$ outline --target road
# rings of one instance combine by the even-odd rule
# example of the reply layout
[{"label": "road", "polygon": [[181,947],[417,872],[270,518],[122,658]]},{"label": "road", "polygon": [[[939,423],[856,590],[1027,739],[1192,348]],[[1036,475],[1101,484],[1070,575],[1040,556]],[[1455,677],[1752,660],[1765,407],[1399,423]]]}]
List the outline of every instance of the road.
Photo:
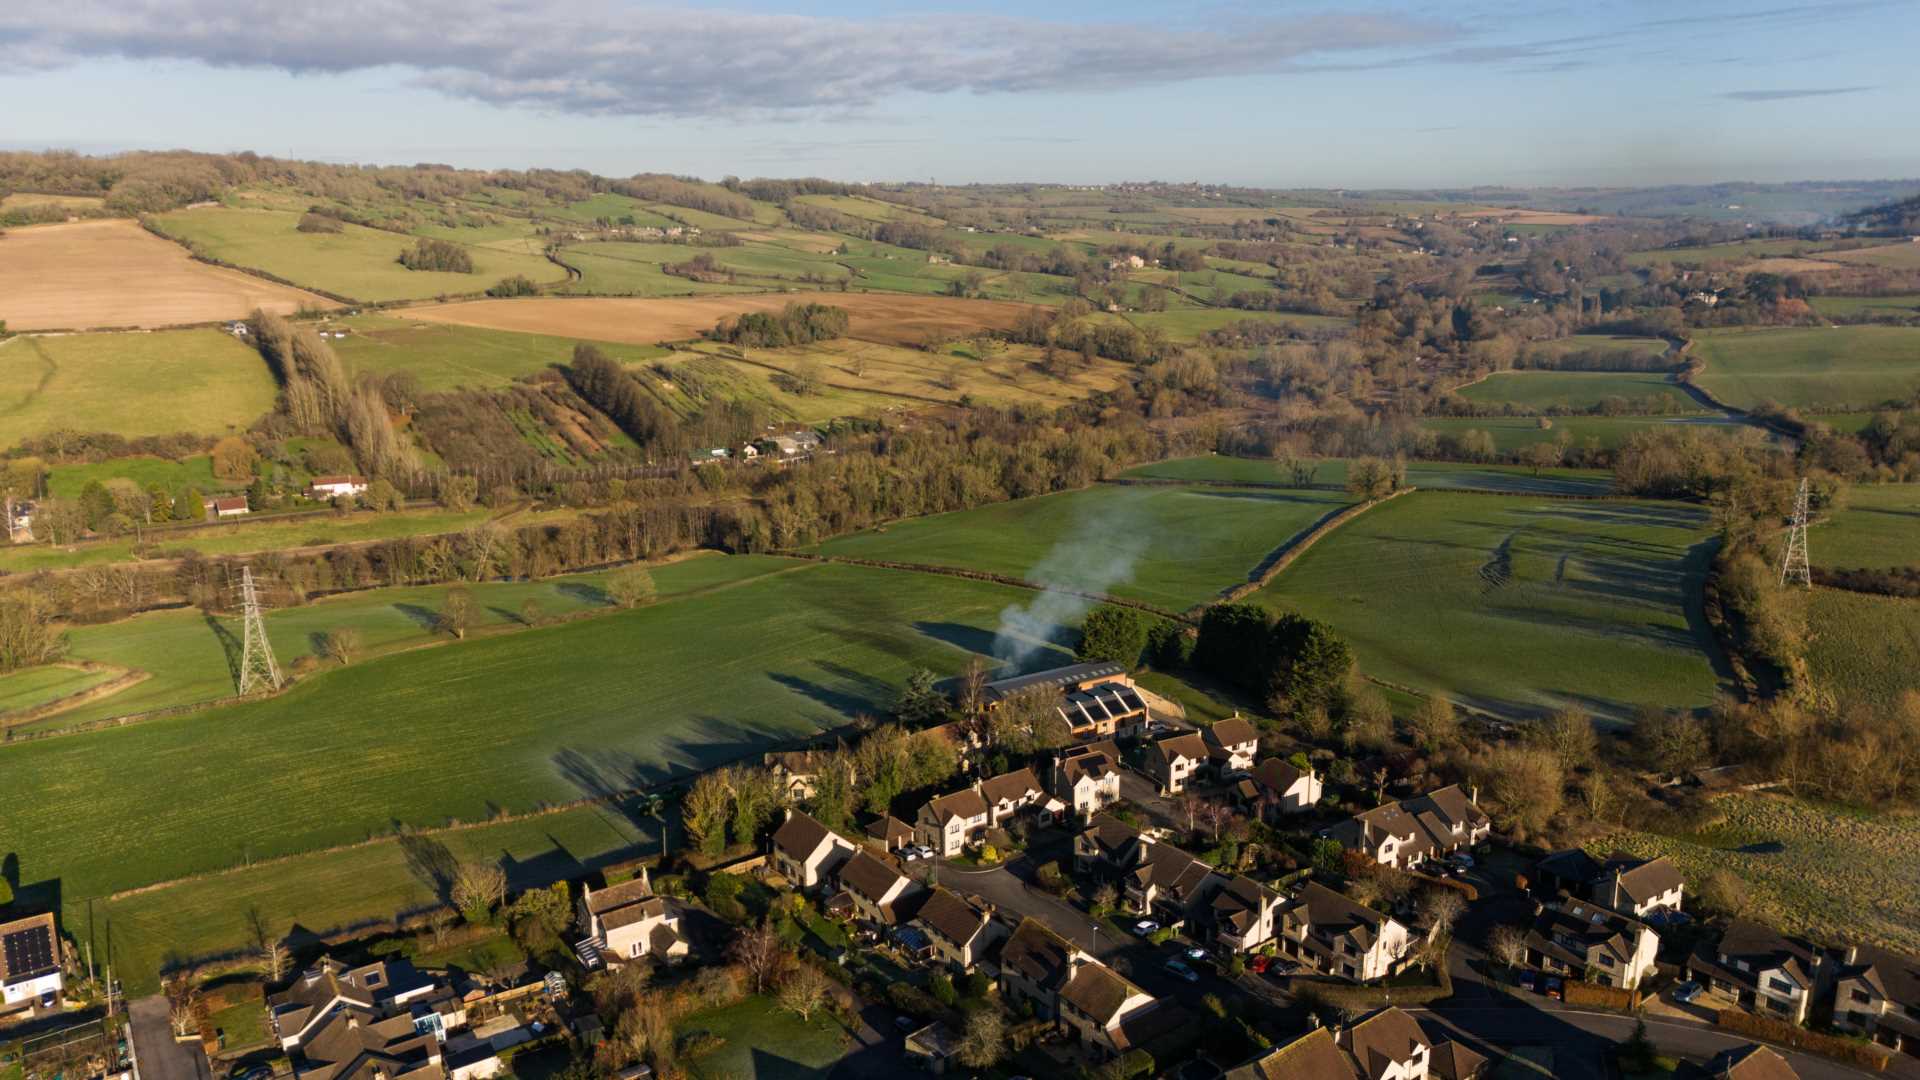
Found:
[{"label": "road", "polygon": [[211,1072],[206,1056],[197,1043],[181,1044],[172,1038],[168,1017],[168,1004],[163,996],[154,995],[129,1002],[129,1018],[138,1080],[211,1080]]}]

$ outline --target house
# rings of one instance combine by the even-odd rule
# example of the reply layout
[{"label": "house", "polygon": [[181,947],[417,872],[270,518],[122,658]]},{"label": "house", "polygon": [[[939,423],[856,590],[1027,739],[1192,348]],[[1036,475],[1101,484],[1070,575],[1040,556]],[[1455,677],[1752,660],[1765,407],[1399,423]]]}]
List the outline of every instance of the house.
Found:
[{"label": "house", "polygon": [[1433,1044],[1412,1017],[1398,1008],[1388,1007],[1370,1014],[1338,1034],[1337,1042],[1358,1064],[1363,1075],[1372,1080],[1423,1080],[1431,1074]]},{"label": "house", "polygon": [[1806,1021],[1821,965],[1813,947],[1801,939],[1786,937],[1769,927],[1743,919],[1732,920],[1718,945],[1701,942],[1686,962],[1687,974],[1711,993],[1733,1000],[1741,1007],[1760,1014],[1797,1023]]},{"label": "house", "polygon": [[1643,861],[1618,851],[1602,861],[1577,848],[1550,854],[1536,864],[1537,885],[1548,897],[1560,892],[1584,898],[1637,919],[1657,912],[1678,911],[1683,907],[1685,884],[1679,869],[1665,856]]},{"label": "house", "polygon": [[1208,747],[1204,737],[1195,731],[1166,736],[1152,742],[1147,747],[1143,760],[1144,771],[1153,779],[1163,794],[1177,794],[1183,791],[1192,777],[1210,760]]},{"label": "house", "polygon": [[1412,936],[1405,925],[1318,883],[1310,882],[1282,908],[1278,947],[1281,955],[1321,973],[1367,982],[1395,974],[1412,948]]},{"label": "house", "polygon": [[414,968],[410,961],[398,960],[351,967],[325,956],[313,967],[305,970],[287,989],[266,999],[269,1021],[283,1050],[301,1046],[337,1013],[350,1010],[370,1019],[385,1016],[429,997],[436,990],[431,980]]},{"label": "house", "polygon": [[1351,1059],[1336,1041],[1332,1031],[1324,1027],[1316,1028],[1288,1043],[1265,1050],[1246,1062],[1224,1073],[1223,1080],[1352,1080],[1360,1080]]},{"label": "house", "polygon": [[216,497],[208,503],[209,516],[216,519],[221,519],[246,515],[250,512],[247,496]]},{"label": "house", "polygon": [[994,944],[1006,936],[1004,928],[993,917],[993,907],[983,902],[970,901],[945,888],[935,886],[926,898],[915,918],[915,923],[927,933],[935,958],[962,971],[970,971]]},{"label": "house", "polygon": [[1785,1058],[1770,1048],[1754,1043],[1720,1052],[1705,1065],[1705,1074],[1715,1080],[1799,1080],[1799,1074]]},{"label": "house", "polygon": [[732,453],[727,447],[713,447],[696,450],[689,456],[692,464],[699,465],[717,462],[725,462],[731,460]]},{"label": "house", "polygon": [[936,1021],[906,1035],[904,1042],[905,1055],[910,1064],[923,1071],[936,1075],[945,1074],[949,1062],[957,1052],[960,1038],[944,1022]]},{"label": "house", "polygon": [[61,942],[53,913],[47,912],[0,924],[0,1014],[33,1009],[46,1000],[50,1007],[62,1007],[64,986]]},{"label": "house", "polygon": [[1842,1031],[1865,1036],[1879,1044],[1899,1052],[1920,1056],[1920,960],[1869,946],[1850,946],[1838,955],[1834,980],[1833,1026]]},{"label": "house", "polygon": [[890,815],[883,815],[867,826],[866,833],[869,838],[879,842],[883,850],[889,853],[898,852],[915,843],[915,834],[911,826]]},{"label": "house", "polygon": [[1038,806],[1043,822],[1064,814],[1066,807],[1063,802],[1049,795],[1031,768],[1022,768],[981,781],[978,788],[988,807],[988,824],[990,828],[998,828],[1021,811]]},{"label": "house", "polygon": [[8,496],[6,500],[7,508],[7,524],[10,540],[15,543],[29,543],[34,540],[32,521],[37,506],[32,500],[23,500]]},{"label": "house", "polygon": [[339,497],[357,497],[363,495],[368,489],[368,482],[364,476],[335,474],[314,477],[308,486],[308,497],[316,499],[327,499]]},{"label": "house", "polygon": [[850,898],[856,919],[888,926],[897,926],[909,921],[914,912],[908,909],[924,887],[909,878],[887,859],[867,850],[859,850],[839,869],[839,879],[843,892]]},{"label": "house", "polygon": [[807,456],[816,451],[824,441],[818,433],[810,430],[803,430],[797,432],[775,435],[763,440],[768,452],[786,460]]},{"label": "house", "polygon": [[1117,1055],[1136,1040],[1127,1033],[1127,1025],[1157,1005],[1157,1000],[1038,921],[1024,918],[1002,949],[1000,966],[1003,992],[1013,1001],[1031,1002],[1035,1015],[1052,1021],[1074,1035],[1098,1056]]},{"label": "house", "polygon": [[1210,763],[1216,774],[1223,777],[1252,770],[1258,750],[1258,735],[1251,723],[1237,714],[1212,725],[1203,732]]},{"label": "house", "polygon": [[1097,815],[1090,824],[1074,837],[1075,872],[1084,874],[1098,870],[1115,871],[1131,864],[1135,847],[1146,841],[1137,830],[1110,815],[1102,813]]},{"label": "house", "polygon": [[1260,762],[1254,770],[1252,781],[1255,787],[1256,802],[1262,809],[1263,817],[1310,812],[1319,803],[1324,789],[1323,778],[1310,767],[1303,769],[1286,759],[1271,757]]},{"label": "house", "polygon": [[1390,1006],[1367,1016],[1345,1030],[1317,1027],[1289,1043],[1268,1050],[1225,1074],[1226,1080],[1422,1080],[1476,1080],[1486,1071],[1487,1058],[1453,1041],[1432,1041],[1409,1014]]},{"label": "house", "polygon": [[1144,699],[1122,664],[1095,661],[988,682],[983,689],[982,706],[990,711],[1013,694],[1036,689],[1056,689],[1063,695],[1057,710],[1078,742],[1136,736],[1146,731],[1151,719]]},{"label": "house", "polygon": [[810,815],[789,808],[782,824],[773,834],[771,853],[775,869],[798,889],[805,891],[822,887],[830,881],[834,872],[855,853],[855,845],[832,831]]},{"label": "house", "polygon": [[1109,261],[1107,269],[1129,269],[1136,270],[1144,268],[1146,264],[1145,259],[1138,255],[1129,254],[1118,257]]},{"label": "house", "polygon": [[1482,842],[1491,832],[1491,820],[1477,805],[1477,799],[1463,791],[1457,784],[1407,800],[1386,804],[1355,816],[1326,832],[1348,849],[1362,852],[1382,864],[1407,870],[1430,858],[1435,858]]},{"label": "house", "polygon": [[780,785],[785,799],[790,803],[812,798],[815,792],[815,781],[821,770],[832,761],[832,754],[819,750],[769,752],[763,755],[763,764]]},{"label": "house", "polygon": [[1080,822],[1090,822],[1097,813],[1120,799],[1120,754],[1116,745],[1108,740],[1072,748],[1056,757],[1051,776],[1053,792]]},{"label": "house", "polygon": [[1279,922],[1278,915],[1284,900],[1281,894],[1243,875],[1235,875],[1212,897],[1211,918],[1216,943],[1235,953],[1249,952],[1274,939]]},{"label": "house", "polygon": [[922,806],[916,818],[914,829],[917,840],[940,856],[949,858],[958,855],[968,846],[981,840],[991,821],[990,807],[978,787],[970,787],[960,791],[937,797]]},{"label": "house", "polygon": [[404,1014],[378,1019],[352,1009],[335,1012],[301,1045],[294,1059],[294,1075],[300,1080],[446,1080],[441,1045],[433,1033],[416,1029],[413,1018]]},{"label": "house", "polygon": [[[647,957],[663,962],[678,962],[686,957],[690,948],[680,934],[680,911],[667,899],[654,894],[644,867],[635,879],[598,890],[584,886],[579,902],[580,922],[587,937],[582,946],[589,944],[609,964]],[[583,957],[589,951],[580,947]]]},{"label": "house", "polygon": [[1227,883],[1211,866],[1173,845],[1141,838],[1137,865],[1124,873],[1121,879],[1123,901],[1128,909],[1139,915],[1151,915],[1166,925],[1178,926],[1197,919],[1206,909],[1207,902]]},{"label": "house", "polygon": [[1635,989],[1654,970],[1659,938],[1645,923],[1588,900],[1567,898],[1560,903],[1543,907],[1524,938],[1528,962],[1546,971],[1562,973],[1623,989]]},{"label": "house", "polygon": [[742,460],[751,461],[757,460],[761,453],[758,447],[752,443],[747,443],[742,445],[739,454]]}]

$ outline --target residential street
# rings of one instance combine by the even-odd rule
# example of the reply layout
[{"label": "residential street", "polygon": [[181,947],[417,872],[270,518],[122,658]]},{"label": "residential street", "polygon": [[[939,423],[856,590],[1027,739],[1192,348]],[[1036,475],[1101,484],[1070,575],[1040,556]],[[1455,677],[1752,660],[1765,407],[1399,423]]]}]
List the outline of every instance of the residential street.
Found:
[{"label": "residential street", "polygon": [[197,1044],[181,1044],[172,1039],[168,1018],[168,1004],[164,996],[154,995],[129,1002],[129,1016],[137,1080],[211,1080],[211,1072],[206,1056]]}]

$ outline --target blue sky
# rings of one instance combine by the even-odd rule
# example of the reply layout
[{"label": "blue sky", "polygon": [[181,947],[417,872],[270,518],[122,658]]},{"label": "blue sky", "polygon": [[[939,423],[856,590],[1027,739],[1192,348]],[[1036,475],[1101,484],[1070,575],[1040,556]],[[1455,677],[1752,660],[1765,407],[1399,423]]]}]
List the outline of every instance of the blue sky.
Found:
[{"label": "blue sky", "polygon": [[612,0],[340,0],[321,6],[273,0],[8,0],[0,6],[0,145],[104,150],[179,147],[385,164],[433,160],[471,167],[579,167],[614,176],[640,172],[960,181],[1160,179],[1319,187],[1620,184],[1920,176],[1920,146],[1911,120],[1920,95],[1920,3],[1842,2],[1357,3],[926,3],[663,5]]}]

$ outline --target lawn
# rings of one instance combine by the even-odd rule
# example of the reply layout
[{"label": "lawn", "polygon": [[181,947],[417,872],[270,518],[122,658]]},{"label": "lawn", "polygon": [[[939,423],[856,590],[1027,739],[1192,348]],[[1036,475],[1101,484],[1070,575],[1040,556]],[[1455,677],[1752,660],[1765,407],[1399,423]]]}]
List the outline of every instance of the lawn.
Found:
[{"label": "lawn", "polygon": [[1445,693],[1457,701],[1505,715],[1526,715],[1570,705],[1618,720],[1643,702],[1674,708],[1706,705],[1718,687],[1698,595],[1709,557],[1707,515],[1698,507],[1656,502],[1557,502],[1450,492],[1418,492],[1378,507],[1348,522],[1307,551],[1255,599],[1276,609],[1293,610],[1328,622],[1352,643],[1363,672],[1390,682]]},{"label": "lawn", "polygon": [[1694,887],[1714,870],[1729,869],[1748,885],[1752,917],[1786,931],[1825,940],[1837,935],[1865,940],[1907,954],[1920,954],[1920,891],[1911,886],[1920,876],[1920,821],[1910,811],[1864,815],[1777,796],[1735,795],[1715,801],[1720,823],[1691,836],[1667,836],[1621,829],[1587,845],[1596,854],[1622,849],[1640,857],[1666,855],[1679,865]]},{"label": "lawn", "polygon": [[109,433],[130,437],[179,433],[222,435],[242,430],[273,409],[277,390],[267,365],[255,350],[214,329],[176,331],[84,334],[17,338],[0,349],[0,448],[59,428]]},{"label": "lawn", "polygon": [[1854,705],[1881,712],[1893,709],[1905,694],[1920,691],[1920,600],[1872,595],[1817,587],[1809,598],[1809,621],[1812,634],[1807,656],[1815,687],[1832,695],[1843,709]]},{"label": "lawn", "polygon": [[1744,409],[1769,401],[1795,408],[1838,411],[1875,407],[1888,400],[1906,400],[1920,388],[1920,328],[1850,325],[1830,328],[1778,328],[1700,331],[1695,336],[1694,354],[1706,362],[1706,371],[1695,378],[1698,384],[1721,401]]},{"label": "lawn", "polygon": [[1825,568],[1885,568],[1920,564],[1920,484],[1860,484],[1846,489],[1846,507],[1809,529],[1809,553],[1815,565]]},{"label": "lawn", "polygon": [[[353,333],[332,343],[334,349],[353,370],[387,374],[403,371],[414,375],[426,391],[507,387],[523,376],[569,362],[577,341],[562,337],[405,320],[388,316],[368,315],[346,320]],[[630,363],[664,357],[668,351],[655,346],[594,343],[611,358]]]},{"label": "lawn", "polygon": [[1548,354],[1556,357],[1577,354],[1603,353],[1623,357],[1656,357],[1668,352],[1668,343],[1660,338],[1629,335],[1591,334],[1577,334],[1572,336],[1530,343],[1526,346],[1528,353]]},{"label": "lawn", "polygon": [[[1423,489],[1467,489],[1532,494],[1604,495],[1612,489],[1611,473],[1599,470],[1549,469],[1539,471],[1517,466],[1456,464],[1440,462],[1409,462],[1408,483]],[[1277,464],[1268,460],[1213,455],[1201,457],[1172,459],[1127,470],[1125,477],[1255,484],[1280,482]],[[1334,486],[1344,483],[1348,463],[1337,458],[1319,461],[1315,482]]]},{"label": "lawn", "polygon": [[523,275],[539,283],[564,279],[565,270],[538,255],[467,245],[474,267],[472,274],[409,270],[397,262],[398,255],[414,243],[411,237],[346,223],[340,233],[301,233],[295,228],[300,217],[296,212],[222,207],[180,210],[153,218],[160,230],[198,252],[244,268],[260,270],[299,285],[369,302],[479,293],[509,275]]},{"label": "lawn", "polygon": [[89,482],[98,481],[103,483],[116,478],[132,479],[144,489],[157,486],[169,492],[177,492],[192,486],[204,494],[233,485],[214,479],[210,456],[200,455],[178,461],[146,456],[114,458],[99,462],[54,465],[49,468],[48,493],[56,498],[77,498],[80,492]]},{"label": "lawn", "polygon": [[1528,412],[1588,411],[1615,399],[1640,411],[1660,413],[1698,413],[1706,410],[1667,374],[1659,373],[1526,371],[1498,372],[1455,392],[1469,402],[1494,405],[1509,403]]},{"label": "lawn", "polygon": [[792,1013],[780,1009],[768,998],[755,996],[731,1006],[692,1014],[680,1020],[675,1033],[681,1039],[696,1031],[706,1031],[725,1040],[720,1047],[709,1053],[682,1063],[696,1080],[812,1080],[826,1077],[851,1044],[845,1029],[822,1010],[805,1022]]},{"label": "lawn", "polygon": [[[797,563],[792,571],[604,617],[370,659],[301,683],[278,697],[94,732],[0,747],[0,788],[10,792],[9,842],[28,874],[58,874],[70,900],[384,835],[400,826],[429,827],[488,818],[680,776],[886,710],[907,676],[918,667],[956,673],[971,651],[988,649],[1003,609],[1031,598],[1026,591],[967,580],[843,566]],[[665,566],[656,574],[665,593],[675,578]]]},{"label": "lawn", "polygon": [[976,569],[1092,592],[1103,592],[1179,611],[1210,599],[1226,588],[1243,582],[1275,548],[1351,501],[1342,493],[1329,491],[1101,485],[1089,489],[1037,497],[926,517],[829,541],[815,549],[829,555]]},{"label": "lawn", "polygon": [[1503,455],[1535,443],[1559,441],[1563,433],[1575,447],[1584,447],[1591,441],[1601,449],[1617,449],[1636,432],[1660,429],[1662,425],[1685,424],[1698,425],[1704,429],[1728,433],[1753,430],[1750,425],[1715,414],[1706,414],[1694,417],[1619,417],[1571,416],[1549,417],[1550,426],[1542,428],[1537,417],[1437,417],[1422,419],[1419,426],[1442,435],[1463,433],[1470,430],[1481,430],[1491,435],[1497,451]]}]

